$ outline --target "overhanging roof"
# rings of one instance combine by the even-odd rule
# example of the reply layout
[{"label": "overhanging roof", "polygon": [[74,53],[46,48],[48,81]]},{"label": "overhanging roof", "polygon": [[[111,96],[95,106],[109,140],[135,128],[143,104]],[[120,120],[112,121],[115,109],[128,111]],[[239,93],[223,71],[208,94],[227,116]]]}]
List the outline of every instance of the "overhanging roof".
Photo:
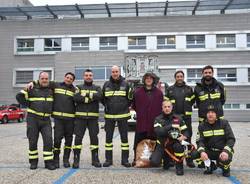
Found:
[{"label": "overhanging roof", "polygon": [[90,4],[82,5],[74,4],[76,5],[45,6],[17,7],[0,7],[0,16],[1,20],[16,19],[23,19],[46,18],[54,18],[54,19],[71,17],[82,18],[122,17],[141,16],[162,16],[181,15],[220,14],[243,13],[250,13],[250,0],[191,0],[189,1],[183,1],[143,2],[128,3],[100,4]]}]

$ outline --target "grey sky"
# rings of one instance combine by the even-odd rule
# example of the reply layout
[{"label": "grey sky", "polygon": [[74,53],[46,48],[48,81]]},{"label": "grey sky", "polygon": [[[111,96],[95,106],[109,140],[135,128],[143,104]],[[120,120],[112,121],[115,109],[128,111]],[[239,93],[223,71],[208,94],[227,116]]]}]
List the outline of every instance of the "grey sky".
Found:
[{"label": "grey sky", "polygon": [[[137,1],[138,2],[156,2],[154,1],[161,2],[165,2],[165,0],[30,0],[31,3],[36,6],[44,5],[48,4],[49,5],[63,5],[78,4],[102,4],[106,2],[109,3],[133,3]],[[191,0],[168,0],[171,1],[193,1]]]}]

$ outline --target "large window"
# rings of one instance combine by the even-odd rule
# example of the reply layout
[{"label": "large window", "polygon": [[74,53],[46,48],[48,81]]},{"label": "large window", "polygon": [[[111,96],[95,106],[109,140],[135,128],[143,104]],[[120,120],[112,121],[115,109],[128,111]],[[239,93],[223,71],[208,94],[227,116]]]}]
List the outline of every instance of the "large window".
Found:
[{"label": "large window", "polygon": [[91,69],[93,71],[94,79],[97,80],[108,80],[110,78],[111,72],[111,66],[92,66],[90,67],[76,67],[75,70],[76,80],[83,80],[83,74],[86,69]]},{"label": "large window", "polygon": [[89,38],[87,37],[80,37],[76,38],[72,38],[72,49],[73,51],[82,50],[89,50]]},{"label": "large window", "polygon": [[117,50],[117,37],[100,37],[100,50]]},{"label": "large window", "polygon": [[205,48],[205,35],[187,35],[186,38],[187,48]]},{"label": "large window", "polygon": [[240,109],[240,104],[225,104],[224,107],[224,109]]},{"label": "large window", "polygon": [[157,49],[175,49],[176,47],[176,41],[175,36],[157,36]]},{"label": "large window", "polygon": [[237,80],[237,75],[236,68],[218,68],[217,71],[217,79],[220,81],[232,82],[236,82]]},{"label": "large window", "polygon": [[247,35],[247,47],[250,47],[250,33],[248,34]]},{"label": "large window", "polygon": [[49,75],[49,80],[53,80],[52,71],[52,69],[45,68],[37,69],[31,69],[33,68],[27,69],[23,69],[22,68],[14,70],[14,80],[13,85],[19,87],[20,85],[20,87],[24,86],[31,81],[36,80],[38,80],[40,72],[43,71],[48,73]]},{"label": "large window", "polygon": [[34,39],[17,39],[17,52],[33,52],[34,50]]},{"label": "large window", "polygon": [[146,49],[146,36],[139,36],[137,37],[128,37],[128,49]]},{"label": "large window", "polygon": [[236,46],[235,34],[218,34],[220,35],[216,35],[216,42],[217,48],[235,48]]},{"label": "large window", "polygon": [[44,51],[61,51],[61,38],[45,38],[44,41]]},{"label": "large window", "polygon": [[187,82],[191,82],[193,83],[201,81],[202,75],[202,69],[187,69]]}]

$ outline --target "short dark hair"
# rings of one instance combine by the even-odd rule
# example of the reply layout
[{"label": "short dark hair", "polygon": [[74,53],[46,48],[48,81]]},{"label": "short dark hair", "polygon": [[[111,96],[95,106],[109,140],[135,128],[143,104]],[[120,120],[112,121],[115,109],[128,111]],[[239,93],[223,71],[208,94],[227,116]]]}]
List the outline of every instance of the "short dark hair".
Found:
[{"label": "short dark hair", "polygon": [[208,65],[204,67],[203,66],[202,73],[206,70],[209,69],[211,69],[213,73],[214,71],[214,70],[212,66],[210,65]]},{"label": "short dark hair", "polygon": [[175,79],[177,75],[177,74],[181,73],[183,76],[184,78],[184,72],[181,70],[179,70],[175,72],[174,77]]},{"label": "short dark hair", "polygon": [[47,74],[49,73],[45,71],[41,71],[39,74],[39,80],[42,73],[47,73]]},{"label": "short dark hair", "polygon": [[73,82],[75,79],[75,74],[71,72],[67,72],[65,75],[66,78],[67,75],[71,75],[73,78]]},{"label": "short dark hair", "polygon": [[83,72],[86,73],[84,72],[89,72],[93,73],[94,72],[90,69],[87,69]]}]

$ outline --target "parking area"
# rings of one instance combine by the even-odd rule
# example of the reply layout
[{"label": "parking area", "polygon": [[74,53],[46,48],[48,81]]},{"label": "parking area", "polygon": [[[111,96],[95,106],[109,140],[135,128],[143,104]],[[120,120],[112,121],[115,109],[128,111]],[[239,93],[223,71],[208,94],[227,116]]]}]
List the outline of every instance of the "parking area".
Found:
[{"label": "parking area", "polygon": [[[88,133],[86,133],[83,143],[83,149],[81,157],[80,169],[76,170],[72,169],[67,169],[61,168],[54,171],[49,171],[44,168],[42,153],[42,140],[39,141],[39,168],[34,171],[29,170],[28,157],[28,141],[26,137],[26,127],[25,123],[18,123],[14,122],[12,123],[4,124],[0,125],[0,142],[1,146],[0,153],[0,183],[3,184],[19,184],[26,183],[24,184],[34,183],[38,184],[53,183],[59,184],[64,183],[103,183],[107,184],[114,183],[124,184],[131,183],[135,184],[138,183],[146,184],[153,183],[186,183],[184,184],[199,183],[207,184],[214,183],[218,184],[233,183],[241,183],[246,184],[250,183],[250,123],[230,123],[233,129],[237,140],[235,147],[235,153],[232,165],[231,178],[223,178],[219,169],[212,175],[204,176],[202,169],[195,168],[191,169],[185,167],[185,176],[176,176],[173,167],[168,171],[158,168],[139,169],[133,168],[125,168],[120,165],[121,158],[120,151],[120,137],[117,129],[115,130],[113,144],[114,142],[114,165],[109,168],[95,168],[91,166]],[[100,145],[100,158],[103,163],[104,160],[104,155],[105,133],[102,128],[99,135]],[[130,151],[130,162],[133,158],[132,146],[133,144],[134,132],[129,132]],[[198,123],[193,123],[194,132],[196,132]]]}]

